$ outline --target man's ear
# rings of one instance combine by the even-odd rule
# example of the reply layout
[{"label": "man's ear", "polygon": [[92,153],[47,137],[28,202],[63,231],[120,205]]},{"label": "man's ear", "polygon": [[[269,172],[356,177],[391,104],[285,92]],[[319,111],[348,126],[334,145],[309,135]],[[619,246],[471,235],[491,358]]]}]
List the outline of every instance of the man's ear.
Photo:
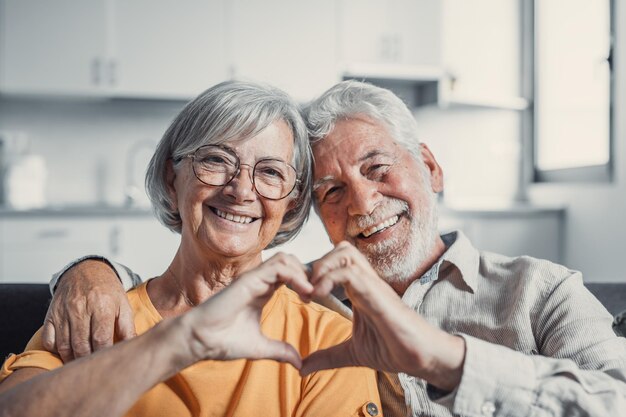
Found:
[{"label": "man's ear", "polygon": [[174,166],[174,162],[172,158],[168,158],[166,162],[165,171],[165,176],[167,192],[169,197],[170,197],[172,209],[177,211],[177,195],[175,185],[176,176],[176,172]]},{"label": "man's ear", "polygon": [[420,143],[420,148],[422,159],[430,173],[430,181],[432,188],[433,192],[438,193],[443,191],[443,172],[441,168],[437,162],[433,154],[425,143]]}]

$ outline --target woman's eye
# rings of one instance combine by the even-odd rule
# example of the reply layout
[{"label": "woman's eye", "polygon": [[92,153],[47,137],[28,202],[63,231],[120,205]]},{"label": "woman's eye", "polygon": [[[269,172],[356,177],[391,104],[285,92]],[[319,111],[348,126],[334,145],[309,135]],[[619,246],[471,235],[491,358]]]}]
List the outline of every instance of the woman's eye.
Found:
[{"label": "woman's eye", "polygon": [[266,168],[262,170],[261,169],[260,174],[267,177],[271,177],[279,179],[284,179],[284,174],[279,170],[271,168]]},{"label": "woman's eye", "polygon": [[226,161],[223,157],[215,155],[205,156],[201,161],[202,163],[209,164],[222,164],[226,163]]}]

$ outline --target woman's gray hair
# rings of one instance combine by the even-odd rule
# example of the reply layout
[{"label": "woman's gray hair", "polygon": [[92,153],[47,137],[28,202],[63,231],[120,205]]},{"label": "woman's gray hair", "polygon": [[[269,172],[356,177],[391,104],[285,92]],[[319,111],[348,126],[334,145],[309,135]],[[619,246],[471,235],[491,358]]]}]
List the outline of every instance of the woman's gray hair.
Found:
[{"label": "woman's gray hair", "polygon": [[265,84],[237,81],[227,81],[211,87],[185,106],[170,125],[159,143],[149,164],[146,176],[146,189],[156,215],[160,222],[173,231],[180,233],[182,229],[181,217],[174,205],[168,192],[167,177],[167,160],[172,160],[176,166],[187,156],[201,146],[209,144],[222,144],[229,141],[250,138],[259,133],[275,121],[283,120],[290,127],[294,141],[294,153],[292,163],[298,173],[298,183],[289,198],[294,200],[293,206],[285,215],[278,233],[268,247],[270,248],[288,241],[297,235],[308,217],[311,203],[312,154],[308,139],[306,126],[299,111],[298,105],[284,92],[276,88]]},{"label": "woman's gray hair", "polygon": [[411,152],[421,162],[419,141],[417,135],[417,122],[404,102],[391,91],[368,83],[353,80],[349,80],[338,83],[308,105],[304,112],[312,144],[324,139],[334,128],[337,121],[364,116],[374,119],[385,124],[393,138]]}]

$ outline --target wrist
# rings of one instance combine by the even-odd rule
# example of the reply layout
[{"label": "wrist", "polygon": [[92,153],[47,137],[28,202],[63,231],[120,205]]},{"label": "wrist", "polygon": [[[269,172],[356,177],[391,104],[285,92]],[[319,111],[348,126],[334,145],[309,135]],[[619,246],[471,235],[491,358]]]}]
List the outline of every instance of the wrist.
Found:
[{"label": "wrist", "polygon": [[110,262],[104,257],[97,255],[87,255],[71,262],[53,276],[54,287],[51,289],[53,294],[60,284],[69,280],[72,280],[72,274],[67,273],[75,271],[79,272],[83,271],[85,272],[102,271],[103,268],[107,267],[114,273],[118,280],[121,280],[116,270]]},{"label": "wrist", "polygon": [[459,336],[449,334],[443,331],[439,330],[436,343],[432,343],[435,339],[431,339],[431,354],[428,367],[420,376],[430,384],[442,390],[451,392],[460,384],[463,372],[463,368],[465,357],[465,342],[463,338]]}]

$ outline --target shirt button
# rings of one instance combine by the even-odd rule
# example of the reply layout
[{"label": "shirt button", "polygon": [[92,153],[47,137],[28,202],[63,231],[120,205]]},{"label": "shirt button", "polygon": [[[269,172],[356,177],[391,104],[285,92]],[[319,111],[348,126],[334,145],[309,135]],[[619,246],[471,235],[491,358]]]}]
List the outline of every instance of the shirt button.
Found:
[{"label": "shirt button", "polygon": [[494,414],[496,410],[494,403],[490,401],[487,401],[482,405],[481,410],[483,416],[488,417],[492,417]]},{"label": "shirt button", "polygon": [[379,414],[378,407],[372,402],[371,402],[366,405],[366,410],[369,415],[373,417],[378,415]]}]

